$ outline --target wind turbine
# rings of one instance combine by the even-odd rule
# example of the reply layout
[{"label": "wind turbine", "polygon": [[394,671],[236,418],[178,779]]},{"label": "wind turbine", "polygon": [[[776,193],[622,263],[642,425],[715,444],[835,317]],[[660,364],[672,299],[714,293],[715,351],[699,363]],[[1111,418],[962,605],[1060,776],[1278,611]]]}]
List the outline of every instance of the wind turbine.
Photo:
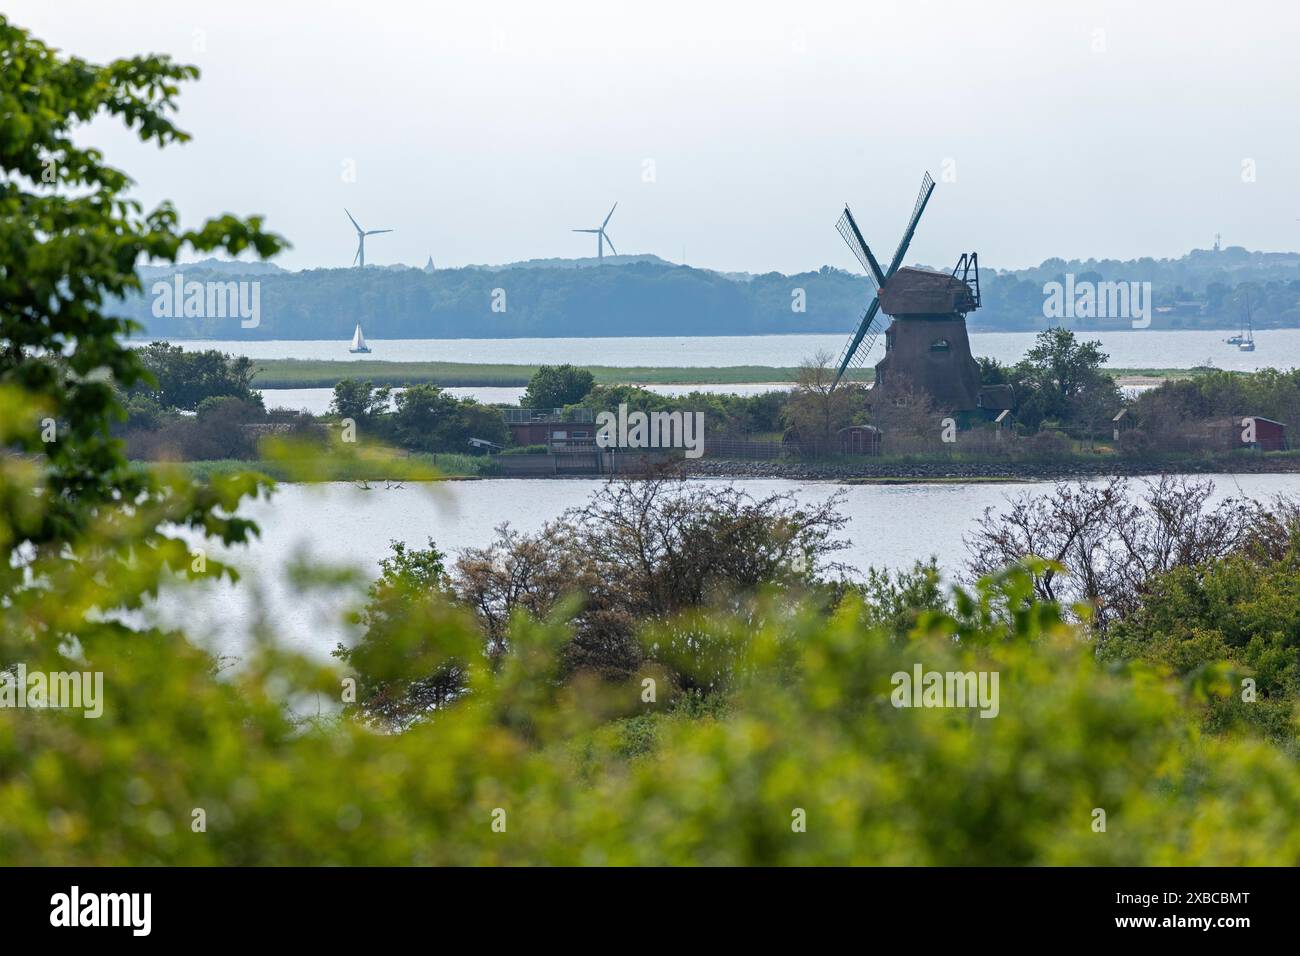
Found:
[{"label": "wind turbine", "polygon": [[617,202],[616,202],[605,219],[601,226],[595,229],[574,229],[575,232],[590,233],[594,233],[598,235],[598,260],[603,261],[603,246],[605,242],[609,242],[612,252],[617,256],[617,251],[614,245],[605,232],[605,228],[617,207]]},{"label": "wind turbine", "polygon": [[359,242],[358,250],[354,260],[354,265],[358,263],[363,270],[365,265],[364,246],[364,240],[366,236],[391,232],[391,229],[375,230],[365,231],[362,228],[345,208],[345,212],[357,231]]}]

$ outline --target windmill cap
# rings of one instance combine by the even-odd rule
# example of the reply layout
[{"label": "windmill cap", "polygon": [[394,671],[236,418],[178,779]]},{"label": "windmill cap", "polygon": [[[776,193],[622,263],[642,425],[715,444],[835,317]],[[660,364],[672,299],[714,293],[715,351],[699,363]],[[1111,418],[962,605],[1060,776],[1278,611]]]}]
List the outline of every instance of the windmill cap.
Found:
[{"label": "windmill cap", "polygon": [[911,267],[902,267],[896,271],[879,291],[881,310],[891,316],[964,314],[976,308],[974,296],[965,282],[949,273]]}]

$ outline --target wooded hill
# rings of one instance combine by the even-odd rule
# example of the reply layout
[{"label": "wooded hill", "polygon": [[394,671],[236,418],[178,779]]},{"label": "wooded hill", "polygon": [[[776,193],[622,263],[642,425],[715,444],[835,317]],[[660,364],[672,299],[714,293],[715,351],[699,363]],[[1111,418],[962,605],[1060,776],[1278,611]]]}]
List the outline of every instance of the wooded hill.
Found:
[{"label": "wooded hill", "polygon": [[[175,269],[142,268],[146,294],[126,300],[121,312],[145,325],[150,338],[346,339],[359,321],[369,337],[380,339],[422,338],[677,335],[733,335],[846,332],[856,324],[871,291],[862,275],[828,266],[798,275],[723,273],[670,263],[652,256],[616,256],[597,267],[593,260],[562,265],[550,260],[430,271],[400,266],[289,271],[211,260]],[[1002,272],[987,267],[981,272],[983,305],[969,320],[974,330],[1031,330],[1045,327],[1043,284],[1073,273],[1077,281],[1151,281],[1156,311],[1152,328],[1237,328],[1249,302],[1256,328],[1300,327],[1300,254],[1228,250],[1196,250],[1176,260],[1049,260],[1032,269]],[[190,282],[223,282],[244,278],[260,281],[260,321],[256,328],[240,328],[237,318],[154,316],[151,286],[159,280],[169,281],[177,270]],[[1083,329],[1122,327],[1109,318],[1065,323]]]}]

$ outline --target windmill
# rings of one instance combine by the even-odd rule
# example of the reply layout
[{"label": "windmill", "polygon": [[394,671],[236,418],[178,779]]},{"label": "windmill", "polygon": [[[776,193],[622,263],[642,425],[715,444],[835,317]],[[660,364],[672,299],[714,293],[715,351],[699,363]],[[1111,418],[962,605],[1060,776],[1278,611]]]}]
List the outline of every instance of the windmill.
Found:
[{"label": "windmill", "polygon": [[873,394],[878,398],[888,386],[905,381],[927,393],[942,408],[957,411],[977,408],[980,394],[978,366],[971,355],[964,316],[979,305],[978,263],[976,254],[963,254],[953,274],[902,266],[902,262],[936,184],[926,172],[906,230],[887,268],[883,269],[865,241],[847,204],[836,227],[867,273],[874,291],[856,330],[840,355],[836,376],[837,384],[849,368],[862,368],[882,328],[875,322],[882,311],[894,319],[886,331],[886,354],[876,366],[876,383]]},{"label": "windmill", "polygon": [[604,230],[617,207],[617,202],[616,202],[600,227],[593,229],[574,229],[573,232],[590,233],[594,233],[598,235],[598,260],[603,261],[603,244],[608,241],[615,256],[617,253],[616,249]]},{"label": "windmill", "polygon": [[360,268],[365,269],[364,241],[366,236],[391,232],[391,229],[375,230],[365,231],[362,228],[345,208],[345,212],[355,228],[358,236],[359,243],[357,253],[354,259],[354,265],[359,264]]}]

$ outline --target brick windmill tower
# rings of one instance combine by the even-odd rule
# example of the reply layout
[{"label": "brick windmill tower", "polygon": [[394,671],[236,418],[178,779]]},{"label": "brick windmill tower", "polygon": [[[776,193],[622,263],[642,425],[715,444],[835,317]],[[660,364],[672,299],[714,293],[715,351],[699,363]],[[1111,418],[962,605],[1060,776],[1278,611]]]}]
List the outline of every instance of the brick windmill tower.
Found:
[{"label": "brick windmill tower", "polygon": [[882,328],[875,321],[881,311],[894,320],[885,331],[886,354],[877,364],[873,399],[883,397],[889,389],[906,382],[914,389],[926,392],[937,408],[948,413],[973,410],[980,406],[979,368],[971,354],[964,316],[980,305],[977,254],[963,254],[952,274],[900,265],[936,184],[926,173],[909,224],[887,270],[881,269],[847,206],[836,227],[867,272],[875,290],[858,327],[840,356],[836,379],[837,383],[849,367],[861,368]]}]

